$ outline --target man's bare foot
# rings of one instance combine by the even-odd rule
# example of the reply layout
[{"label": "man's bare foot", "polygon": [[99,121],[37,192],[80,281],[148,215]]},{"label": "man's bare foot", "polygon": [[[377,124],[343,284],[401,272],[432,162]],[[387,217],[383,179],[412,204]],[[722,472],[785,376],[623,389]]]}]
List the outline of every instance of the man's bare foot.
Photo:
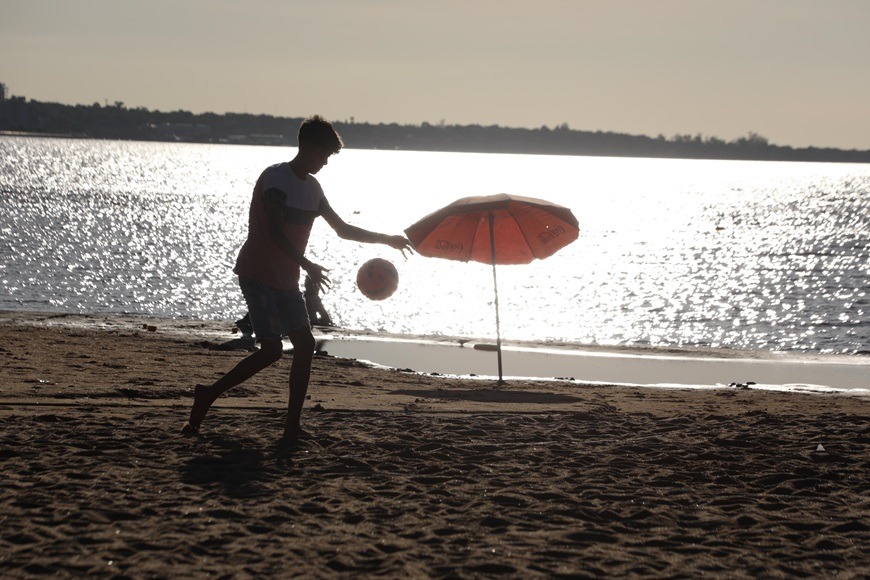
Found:
[{"label": "man's bare foot", "polygon": [[193,427],[190,422],[186,422],[183,427],[181,433],[186,436],[191,436],[199,434],[199,427]]},{"label": "man's bare foot", "polygon": [[276,445],[278,451],[282,451],[291,450],[297,447],[300,441],[313,438],[312,434],[300,428],[294,431],[285,431],[283,435]]},{"label": "man's bare foot", "polygon": [[298,448],[299,443],[298,439],[291,438],[285,437],[280,438],[275,446],[275,451],[278,455],[290,452]]},{"label": "man's bare foot", "polygon": [[182,434],[187,435],[194,435],[199,433],[201,424],[214,400],[206,391],[209,388],[205,385],[197,384],[194,388],[194,402],[191,410],[189,419],[182,429]]}]

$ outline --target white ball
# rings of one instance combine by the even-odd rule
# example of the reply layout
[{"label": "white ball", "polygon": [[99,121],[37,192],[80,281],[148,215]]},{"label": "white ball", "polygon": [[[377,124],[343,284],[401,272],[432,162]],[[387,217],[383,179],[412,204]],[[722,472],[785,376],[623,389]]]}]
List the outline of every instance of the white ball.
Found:
[{"label": "white ball", "polygon": [[363,295],[372,300],[383,300],[390,297],[394,293],[398,286],[398,272],[395,266],[387,260],[380,258],[374,258],[364,263],[360,268],[357,275],[357,286]]}]

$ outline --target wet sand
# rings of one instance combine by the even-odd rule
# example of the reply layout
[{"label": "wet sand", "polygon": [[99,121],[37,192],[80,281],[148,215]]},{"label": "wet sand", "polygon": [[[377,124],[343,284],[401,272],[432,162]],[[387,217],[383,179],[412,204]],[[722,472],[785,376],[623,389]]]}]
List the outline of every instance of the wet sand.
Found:
[{"label": "wet sand", "polygon": [[245,355],[243,343],[231,344],[228,324],[0,313],[0,573],[5,577],[90,573],[154,576],[194,575],[352,577],[363,575],[493,577],[606,576],[799,576],[861,578],[870,573],[870,399],[865,394],[787,393],[748,388],[666,389],[581,384],[576,381],[515,381],[496,389],[492,383],[371,367],[349,359],[317,356],[303,422],[314,437],[286,456],[273,451],[284,417],[290,356],[216,403],[195,439],[178,435],[191,404],[193,384],[213,381]]}]

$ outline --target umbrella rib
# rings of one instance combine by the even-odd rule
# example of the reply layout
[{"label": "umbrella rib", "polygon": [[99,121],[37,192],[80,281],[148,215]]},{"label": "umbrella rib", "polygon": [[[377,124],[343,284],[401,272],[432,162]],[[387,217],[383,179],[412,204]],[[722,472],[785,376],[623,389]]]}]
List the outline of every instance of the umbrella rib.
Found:
[{"label": "umbrella rib", "polygon": [[528,248],[533,260],[537,258],[532,248],[533,247],[528,238],[524,229],[520,225],[516,217],[511,214],[512,219],[513,219],[517,226],[517,228],[520,232],[526,245]]},{"label": "umbrella rib", "polygon": [[470,242],[469,253],[469,260],[472,260],[473,251],[476,241],[482,220],[478,216],[477,223],[477,227],[474,228],[474,232]]}]

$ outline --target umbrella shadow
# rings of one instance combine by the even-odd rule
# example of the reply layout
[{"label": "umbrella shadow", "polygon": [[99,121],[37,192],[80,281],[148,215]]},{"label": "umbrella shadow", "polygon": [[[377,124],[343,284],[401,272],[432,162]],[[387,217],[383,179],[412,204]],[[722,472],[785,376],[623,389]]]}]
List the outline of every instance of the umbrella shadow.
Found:
[{"label": "umbrella shadow", "polygon": [[526,404],[570,404],[582,402],[582,398],[576,396],[554,393],[514,390],[480,389],[449,390],[441,389],[402,389],[389,392],[393,395],[402,395],[423,398],[509,404],[513,403]]}]

